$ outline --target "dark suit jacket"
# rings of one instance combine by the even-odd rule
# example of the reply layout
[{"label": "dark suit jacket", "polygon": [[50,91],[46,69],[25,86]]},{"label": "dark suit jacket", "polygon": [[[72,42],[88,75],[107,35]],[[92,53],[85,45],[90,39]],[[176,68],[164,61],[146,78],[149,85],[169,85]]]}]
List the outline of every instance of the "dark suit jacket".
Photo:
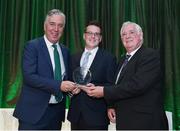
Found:
[{"label": "dark suit jacket", "polygon": [[[132,57],[128,63],[123,69],[119,79],[117,85],[113,86],[106,86],[104,89],[104,96],[108,103],[114,104],[116,112],[116,125],[117,129],[150,129],[148,130],[155,129],[167,129],[167,121],[163,107],[163,95],[161,83],[161,77],[160,60],[158,52],[154,50],[149,48],[141,47]],[[118,73],[121,66],[122,62],[121,63],[116,74]]]},{"label": "dark suit jacket", "polygon": [[[60,87],[61,81],[54,80],[53,71],[53,70],[48,50],[43,37],[32,40],[30,41],[29,41],[25,47],[23,57],[22,71],[23,73],[23,83],[22,90],[13,115],[19,119],[23,121],[31,123],[35,123],[38,122],[45,112],[47,107],[48,107],[49,101],[51,94],[56,94],[60,91]],[[60,45],[62,52],[64,60],[66,71],[66,76],[63,78],[67,79],[69,72],[69,67],[70,57],[68,49],[66,48],[62,45]],[[60,120],[64,120],[65,114],[65,99],[61,102],[62,106],[62,107],[58,113],[59,117]]]},{"label": "dark suit jacket", "polygon": [[[77,123],[80,118],[81,120],[81,115],[82,115],[85,121],[85,123],[88,123],[90,127],[91,126],[103,126],[108,124],[109,122],[109,120],[107,116],[107,105],[104,99],[102,98],[99,99],[90,97],[84,92],[82,91],[77,95],[72,97],[70,106],[68,114],[68,120],[72,123]],[[90,70],[92,74],[92,79],[91,83],[93,83],[96,85],[107,85],[112,84],[116,67],[116,58],[104,50],[100,49],[98,49],[98,50],[92,64],[90,68]],[[73,62],[72,63],[73,69],[74,69],[80,66],[80,60],[82,53],[78,53],[72,57]]]}]

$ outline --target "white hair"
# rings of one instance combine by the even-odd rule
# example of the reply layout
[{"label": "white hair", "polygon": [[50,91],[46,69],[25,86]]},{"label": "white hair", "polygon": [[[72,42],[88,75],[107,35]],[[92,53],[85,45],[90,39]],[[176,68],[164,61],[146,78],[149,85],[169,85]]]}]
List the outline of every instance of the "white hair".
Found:
[{"label": "white hair", "polygon": [[123,31],[125,27],[129,25],[133,25],[135,28],[139,36],[140,33],[141,35],[142,33],[140,40],[141,38],[142,43],[143,41],[143,35],[142,28],[137,24],[133,22],[127,21],[128,22],[124,22],[122,25],[120,32],[121,36],[122,36]]}]

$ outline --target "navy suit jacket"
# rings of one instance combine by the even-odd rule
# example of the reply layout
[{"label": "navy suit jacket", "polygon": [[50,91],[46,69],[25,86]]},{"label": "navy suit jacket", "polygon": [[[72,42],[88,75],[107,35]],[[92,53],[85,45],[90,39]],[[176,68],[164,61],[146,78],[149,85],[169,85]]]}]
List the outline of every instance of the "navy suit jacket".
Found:
[{"label": "navy suit jacket", "polygon": [[[136,129],[136,130],[141,129],[148,130],[157,129],[161,130],[163,129],[167,129],[167,119],[164,111],[163,104],[163,89],[161,85],[162,79],[162,75],[160,67],[160,61],[159,52],[149,48],[146,48],[142,46],[132,57],[125,67],[123,69],[119,78],[117,85],[113,86],[105,86],[104,91],[105,98],[109,104],[114,104],[116,112],[116,126],[118,130],[122,130],[127,129],[131,130]],[[116,73],[117,75],[122,65],[122,61]]]},{"label": "navy suit jacket", "polygon": [[[77,123],[80,118],[81,120],[81,115],[82,115],[85,121],[85,123],[87,123],[91,126],[103,126],[108,124],[109,122],[109,120],[107,116],[107,105],[104,99],[105,98],[98,98],[100,99],[89,97],[85,92],[81,91],[79,94],[72,97],[70,106],[68,114],[68,120],[72,123]],[[91,66],[90,65],[90,70],[92,74],[92,78],[91,83],[95,84],[96,85],[108,85],[112,84],[116,67],[116,58],[106,51],[102,49],[98,49],[98,50],[94,59]],[[77,54],[72,57],[72,69],[75,69],[80,66],[80,61],[82,53],[82,52]]]},{"label": "navy suit jacket", "polygon": [[[50,57],[45,41],[43,37],[42,37],[29,41],[26,45],[24,49],[22,68],[23,78],[23,84],[21,93],[18,101],[13,115],[19,119],[23,121],[31,123],[35,123],[38,122],[45,112],[48,106],[51,94],[57,94],[60,90],[61,81],[54,80],[53,70],[51,62]],[[60,45],[62,51],[66,72],[66,76],[63,78],[67,79],[70,69],[69,67],[70,57],[68,49],[66,48],[62,45]],[[65,116],[65,99],[63,99],[62,103],[61,101],[62,107],[60,110],[59,118],[62,122],[63,121]]]}]

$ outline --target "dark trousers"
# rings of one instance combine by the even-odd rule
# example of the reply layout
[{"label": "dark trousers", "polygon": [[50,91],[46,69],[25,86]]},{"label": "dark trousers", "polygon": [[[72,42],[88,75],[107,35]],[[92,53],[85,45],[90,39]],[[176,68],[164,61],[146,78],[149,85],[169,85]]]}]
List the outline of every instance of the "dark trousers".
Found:
[{"label": "dark trousers", "polygon": [[78,122],[79,123],[71,123],[71,130],[108,130],[108,124],[102,125],[95,125],[89,124],[92,122],[86,123],[82,115],[81,116]]},{"label": "dark trousers", "polygon": [[58,111],[61,106],[60,104],[51,104],[51,106],[50,104],[46,110],[45,114],[43,116],[37,123],[33,124],[19,120],[19,128],[17,129],[22,130],[61,130],[62,122],[62,118],[60,118],[60,117],[57,112],[58,112]]},{"label": "dark trousers", "polygon": [[90,126],[78,124],[75,124],[71,123],[71,130],[108,130],[108,125],[98,126]]}]

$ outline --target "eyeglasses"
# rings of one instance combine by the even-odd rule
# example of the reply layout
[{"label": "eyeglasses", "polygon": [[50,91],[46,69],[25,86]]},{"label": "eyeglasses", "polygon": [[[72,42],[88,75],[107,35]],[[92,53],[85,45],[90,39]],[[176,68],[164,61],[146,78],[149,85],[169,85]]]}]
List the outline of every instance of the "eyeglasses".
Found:
[{"label": "eyeglasses", "polygon": [[96,37],[100,37],[101,35],[101,33],[95,32],[97,33],[89,32],[84,32],[89,36],[93,36],[94,35]]}]

